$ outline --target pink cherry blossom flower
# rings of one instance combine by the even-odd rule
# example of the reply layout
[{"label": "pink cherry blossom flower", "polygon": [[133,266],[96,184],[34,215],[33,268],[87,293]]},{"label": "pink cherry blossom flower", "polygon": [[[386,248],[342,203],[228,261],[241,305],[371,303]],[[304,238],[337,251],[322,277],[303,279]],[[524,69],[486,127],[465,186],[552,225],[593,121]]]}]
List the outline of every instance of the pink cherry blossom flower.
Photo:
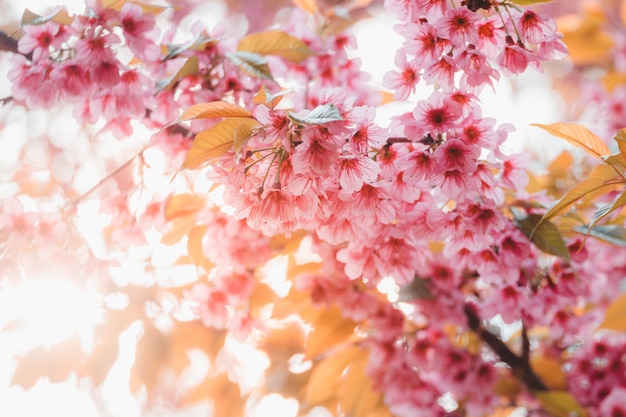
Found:
[{"label": "pink cherry blossom flower", "polygon": [[455,127],[457,121],[462,113],[461,106],[457,103],[450,100],[448,96],[440,92],[436,92],[427,100],[423,100],[419,102],[413,112],[413,116],[424,129],[430,132],[437,133],[443,133]]},{"label": "pink cherry blossom flower", "polygon": [[543,16],[537,14],[531,10],[526,9],[519,20],[519,28],[522,36],[528,41],[534,44],[538,44],[554,37],[557,29],[554,21]]},{"label": "pink cherry blossom flower", "polygon": [[444,17],[438,20],[436,26],[439,36],[450,40],[455,46],[462,47],[468,44],[476,44],[479,38],[477,28],[477,23],[482,19],[480,15],[471,11],[464,6],[447,10]]},{"label": "pink cherry blossom flower", "polygon": [[58,48],[69,38],[70,34],[65,27],[52,21],[39,25],[27,25],[23,28],[24,32],[24,36],[18,41],[18,51],[22,54],[28,54],[32,53],[33,58],[33,62],[37,62],[48,57],[51,47]]},{"label": "pink cherry blossom flower", "polygon": [[89,71],[80,64],[74,60],[68,60],[53,66],[50,75],[50,79],[59,86],[61,98],[68,101],[72,101],[80,97],[88,95],[92,87],[90,82]]},{"label": "pink cherry blossom flower", "polygon": [[292,157],[292,162],[295,172],[305,173],[309,173],[315,176],[322,176],[329,175],[334,168],[334,164],[339,158],[337,143],[333,140],[329,140],[322,136],[320,132],[316,129],[307,129],[302,136],[302,143],[295,147],[295,151]]},{"label": "pink cherry blossom flower", "polygon": [[411,94],[415,92],[417,83],[419,82],[419,66],[414,61],[410,62],[407,62],[406,54],[402,50],[398,50],[394,62],[401,71],[392,71],[386,74],[383,79],[383,85],[388,88],[394,91],[394,97],[398,100],[406,100]]},{"label": "pink cherry blossom flower", "polygon": [[339,183],[345,192],[352,193],[360,190],[364,183],[369,184],[373,183],[378,177],[380,169],[376,163],[371,159],[367,157],[353,156],[340,157],[339,163],[338,176]]},{"label": "pink cherry blossom flower", "polygon": [[443,52],[447,42],[438,37],[438,32],[436,28],[428,23],[419,23],[415,24],[400,25],[396,27],[399,33],[405,37],[404,48],[407,54],[415,59],[416,64],[422,66],[427,65],[439,58]]},{"label": "pink cherry blossom flower", "polygon": [[127,44],[133,53],[139,58],[148,61],[156,61],[160,56],[161,52],[159,47],[155,42],[155,36],[158,31],[155,25],[155,20],[153,15],[149,13],[144,13],[138,4],[130,3],[125,3],[119,13],[120,25],[123,31]]},{"label": "pink cherry blossom flower", "polygon": [[427,85],[432,85],[434,84],[439,86],[443,92],[451,92],[454,88],[454,75],[458,68],[456,60],[452,57],[448,55],[444,55],[438,60],[433,62],[425,68],[423,79]]},{"label": "pink cherry blossom flower", "polygon": [[488,58],[495,58],[502,50],[505,44],[505,33],[502,28],[502,24],[500,20],[497,16],[491,16],[486,19],[484,19],[477,24],[478,40],[476,44],[476,49],[482,54]]},{"label": "pink cherry blossom flower", "polygon": [[454,140],[449,140],[440,146],[435,150],[435,157],[443,169],[450,170],[457,169],[462,172],[471,173],[476,169],[476,160],[479,155],[479,148],[475,147],[471,147],[459,140],[452,139]]}]

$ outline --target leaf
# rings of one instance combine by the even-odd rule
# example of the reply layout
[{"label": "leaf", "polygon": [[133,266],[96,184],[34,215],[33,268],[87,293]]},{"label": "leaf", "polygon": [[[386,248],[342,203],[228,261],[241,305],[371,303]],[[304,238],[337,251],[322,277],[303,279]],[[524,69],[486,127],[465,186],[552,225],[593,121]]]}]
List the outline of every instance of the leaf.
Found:
[{"label": "leaf", "polygon": [[296,63],[300,63],[313,54],[305,42],[282,31],[274,30],[265,32],[251,34],[243,38],[239,44],[237,50],[249,52],[261,55],[275,55]]},{"label": "leaf", "polygon": [[259,54],[245,51],[238,51],[234,53],[227,53],[226,56],[233,64],[241,68],[249,74],[256,77],[274,81],[265,58]]},{"label": "leaf", "polygon": [[80,377],[90,377],[94,386],[97,387],[101,384],[109,373],[115,361],[118,357],[119,346],[118,343],[117,334],[112,334],[94,349],[90,354],[80,373]]},{"label": "leaf", "polygon": [[542,220],[543,215],[535,214],[531,214],[524,217],[518,215],[514,215],[517,226],[531,242],[544,252],[559,256],[569,261],[570,259],[567,247],[558,229],[554,224],[547,220]]},{"label": "leaf", "polygon": [[207,272],[214,266],[213,262],[206,257],[202,249],[202,240],[206,231],[208,227],[207,225],[199,225],[194,228],[189,232],[187,244],[187,250],[189,255],[193,261],[195,265],[203,267]]},{"label": "leaf", "polygon": [[345,318],[341,315],[341,311],[335,307],[335,308],[323,310],[319,315],[313,326],[312,330],[307,339],[305,350],[305,359],[311,359],[325,352],[332,347],[343,341],[353,334],[356,323],[351,320]]},{"label": "leaf", "polygon": [[254,116],[249,111],[235,104],[223,101],[216,101],[212,102],[195,104],[183,113],[177,120],[177,122],[192,120],[213,118],[232,117],[252,118]]},{"label": "leaf", "polygon": [[256,104],[265,104],[272,109],[273,109],[279,104],[283,97],[293,92],[293,89],[283,90],[278,92],[272,95],[265,85],[262,85],[260,89],[253,98],[253,102]]},{"label": "leaf", "polygon": [[622,154],[620,153],[616,153],[602,157],[603,162],[608,165],[614,167],[621,170],[619,172],[623,172],[626,167],[626,160]]},{"label": "leaf", "polygon": [[302,9],[307,12],[313,14],[317,13],[319,10],[316,0],[292,0],[294,4]]},{"label": "leaf", "polygon": [[24,357],[20,358],[12,380],[13,383],[22,386],[25,390],[35,385],[40,378],[47,377],[52,383],[61,382],[67,380],[72,372],[76,370],[80,365],[82,357],[82,351],[80,345],[80,337],[74,332],[69,338],[48,348],[39,346],[27,353]]},{"label": "leaf", "polygon": [[542,221],[552,218],[564,211],[571,205],[580,199],[587,195],[605,187],[613,187],[616,185],[612,183],[607,183],[607,181],[618,175],[613,169],[607,169],[608,167],[603,165],[599,165],[594,170],[588,179],[579,183],[566,192],[566,194],[558,200],[554,202],[548,211],[543,216]]},{"label": "leaf", "polygon": [[576,23],[579,21],[578,16],[571,21],[576,22],[575,26],[571,24],[566,20],[567,16],[559,20],[559,30],[564,34],[563,41],[567,46],[569,51],[569,56],[576,65],[598,65],[607,66],[609,55],[615,44],[613,38],[610,34],[603,30],[606,20],[605,16],[601,13],[591,11],[585,14],[585,20],[581,23]]},{"label": "leaf", "polygon": [[512,3],[521,6],[528,6],[552,2],[554,0],[508,0]]},{"label": "leaf", "polygon": [[622,295],[612,302],[606,311],[605,318],[603,322],[599,327],[601,328],[618,331],[626,331],[626,294],[622,294]]},{"label": "leaf", "polygon": [[69,26],[73,23],[73,18],[69,16],[68,12],[64,9],[62,9],[53,14],[48,15],[44,16],[39,15],[27,9],[25,9],[23,13],[21,21],[21,25],[40,25],[46,23],[50,21],[54,22],[58,24]]},{"label": "leaf", "polygon": [[289,117],[293,120],[300,123],[316,125],[343,120],[343,119],[338,109],[334,104],[329,103],[327,104],[318,106],[306,115],[302,116],[292,112],[289,112]]},{"label": "leaf", "polygon": [[530,364],[533,370],[550,389],[559,390],[565,389],[567,384],[567,379],[559,361],[539,353],[538,355],[533,355],[530,359]]},{"label": "leaf", "polygon": [[593,229],[589,230],[588,226],[578,226],[574,228],[575,231],[587,235],[589,235],[617,246],[626,247],[626,229],[621,225],[602,225],[596,226]]},{"label": "leaf", "polygon": [[601,80],[607,92],[611,93],[617,87],[621,85],[626,84],[626,73],[620,72],[610,71],[605,75],[603,76]]},{"label": "leaf", "polygon": [[132,368],[129,382],[132,392],[137,393],[142,386],[146,387],[148,398],[153,399],[158,389],[161,371],[166,363],[169,355],[169,346],[170,342],[169,338],[165,335],[152,324],[148,322],[144,321],[144,329],[142,337],[138,342],[134,364]]},{"label": "leaf", "polygon": [[582,409],[581,407],[572,395],[566,391],[541,391],[539,392],[534,392],[534,394],[546,411],[556,417],[570,417],[574,416],[581,417],[585,417],[587,414],[586,410]]},{"label": "leaf", "polygon": [[[141,6],[142,12],[157,15],[168,9],[168,7],[148,4],[145,4],[140,1],[130,1],[129,3],[135,4]],[[127,2],[126,0],[103,0],[102,3],[103,8],[120,11]]]},{"label": "leaf", "polygon": [[254,129],[260,125],[255,119],[247,118],[233,118],[227,118],[210,128],[197,134],[191,146],[182,168],[195,168],[210,160],[218,157],[233,149],[236,151],[240,150],[244,143],[251,137]]},{"label": "leaf", "polygon": [[617,142],[619,151],[621,155],[625,158],[626,158],[626,128],[623,128],[619,130],[614,138],[615,141]]},{"label": "leaf", "polygon": [[340,384],[341,377],[345,369],[351,361],[361,350],[353,344],[342,349],[338,349],[318,362],[312,370],[305,392],[305,400],[312,405],[320,405],[337,395],[337,389]]},{"label": "leaf", "polygon": [[181,80],[188,76],[198,74],[199,70],[199,60],[197,56],[193,56],[187,59],[183,65],[169,82],[159,89],[160,91],[167,90],[172,90],[175,85]]},{"label": "leaf", "polygon": [[211,415],[218,417],[224,416],[233,417],[243,417],[244,413],[244,402],[238,385],[229,380],[227,373],[221,373],[220,375],[205,378],[202,383],[190,390],[183,396],[182,403],[189,404],[209,399],[213,401],[213,409]]},{"label": "leaf", "polygon": [[382,394],[373,391],[371,379],[367,376],[365,371],[368,361],[368,352],[361,349],[361,354],[351,362],[342,382],[339,392],[339,401],[344,415],[355,417],[364,417],[368,415],[371,409],[375,409],[382,399]]},{"label": "leaf", "polygon": [[601,157],[605,155],[609,155],[610,151],[607,145],[599,137],[583,126],[575,124],[556,123],[548,125],[538,124],[534,124],[532,125],[542,128],[553,135],[564,139],[570,143],[583,149],[592,156]]},{"label": "leaf", "polygon": [[172,220],[175,218],[195,213],[205,207],[206,203],[203,199],[197,196],[189,194],[180,194],[171,196],[165,204],[164,215],[167,220]]},{"label": "leaf", "polygon": [[623,207],[626,203],[626,191],[625,191],[613,201],[613,203],[605,205],[599,208],[594,215],[590,224],[589,227],[591,229],[603,218],[619,208]]},{"label": "leaf", "polygon": [[408,284],[402,287],[399,292],[398,301],[403,302],[407,302],[419,299],[432,299],[436,298],[428,286],[429,280],[420,277],[416,275],[414,279]]}]

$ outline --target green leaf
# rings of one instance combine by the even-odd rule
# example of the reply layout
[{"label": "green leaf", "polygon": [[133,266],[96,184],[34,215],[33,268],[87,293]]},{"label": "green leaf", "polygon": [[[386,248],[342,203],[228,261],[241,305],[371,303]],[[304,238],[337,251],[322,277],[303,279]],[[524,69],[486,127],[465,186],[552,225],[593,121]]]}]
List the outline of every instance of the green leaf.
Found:
[{"label": "green leaf", "polygon": [[600,326],[600,328],[608,329],[618,331],[626,331],[626,294],[623,294],[614,301],[608,308],[605,314],[605,319]]},{"label": "green leaf", "polygon": [[568,391],[539,391],[534,393],[535,397],[537,398],[545,410],[556,417],[585,417],[587,413],[578,403],[574,397]]},{"label": "green leaf", "polygon": [[188,59],[170,81],[161,88],[159,88],[159,91],[167,90],[171,90],[178,82],[188,76],[198,74],[199,70],[199,61],[197,56],[193,56]]},{"label": "green leaf", "polygon": [[195,104],[183,113],[176,121],[179,122],[191,120],[212,118],[229,117],[251,118],[254,116],[249,111],[235,104],[223,101],[216,101],[212,102]]},{"label": "green leaf", "polygon": [[293,112],[289,112],[289,117],[296,122],[307,124],[317,125],[337,121],[341,121],[343,119],[338,109],[334,104],[329,103],[327,104],[318,106],[305,116],[301,116]]},{"label": "green leaf", "polygon": [[591,229],[587,226],[578,226],[574,227],[574,231],[587,235],[589,235],[601,240],[605,241],[616,246],[626,247],[626,229],[620,225],[599,225],[601,226],[596,226]]},{"label": "green leaf", "polygon": [[554,224],[547,220],[542,220],[543,215],[535,214],[531,214],[524,217],[518,214],[514,213],[515,222],[517,226],[531,242],[535,244],[538,248],[547,253],[561,257],[569,261],[570,259],[567,247],[558,229]]},{"label": "green leaf", "polygon": [[254,129],[260,125],[255,119],[249,118],[227,118],[221,121],[214,126],[197,134],[191,147],[183,164],[183,168],[195,168],[208,161],[224,154],[231,149],[239,150],[247,140],[251,137]]},{"label": "green leaf", "polygon": [[243,51],[263,55],[276,55],[293,62],[300,63],[313,54],[305,42],[282,31],[275,30],[266,32],[256,33],[247,36],[241,40],[238,46],[238,51]]},{"label": "green leaf", "polygon": [[260,78],[274,81],[273,80],[270,70],[267,64],[267,60],[262,56],[256,53],[242,51],[238,51],[234,53],[227,53],[226,56],[233,64],[241,68],[250,75]]},{"label": "green leaf", "polygon": [[538,124],[533,124],[533,126],[540,127],[553,135],[564,139],[574,145],[581,148],[591,155],[597,157],[601,157],[610,154],[610,150],[603,140],[583,126],[575,124],[556,123],[548,125]]}]

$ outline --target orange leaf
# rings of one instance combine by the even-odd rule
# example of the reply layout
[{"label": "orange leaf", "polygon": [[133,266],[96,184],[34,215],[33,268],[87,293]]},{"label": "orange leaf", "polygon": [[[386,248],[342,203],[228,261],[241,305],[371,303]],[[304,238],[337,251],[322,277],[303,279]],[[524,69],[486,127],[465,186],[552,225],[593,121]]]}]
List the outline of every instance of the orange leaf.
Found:
[{"label": "orange leaf", "polygon": [[216,101],[212,102],[195,104],[188,109],[178,118],[177,122],[200,119],[230,117],[253,118],[252,114],[247,110],[235,104],[223,101]]},{"label": "orange leaf", "polygon": [[294,4],[302,9],[307,12],[313,14],[317,13],[319,10],[317,3],[315,0],[292,0]]},{"label": "orange leaf", "polygon": [[171,196],[165,204],[164,215],[167,220],[171,220],[184,215],[195,213],[205,207],[206,203],[203,199],[197,196],[189,194],[180,194]]},{"label": "orange leaf", "polygon": [[146,387],[148,398],[153,399],[158,388],[160,374],[169,356],[170,340],[159,330],[150,323],[144,321],[144,332],[137,345],[135,362],[131,371],[130,385],[132,392],[137,392],[142,386]]},{"label": "orange leaf", "polygon": [[613,302],[608,308],[605,314],[605,319],[600,326],[600,328],[608,329],[618,331],[626,331],[626,294],[623,294],[615,300]]},{"label": "orange leaf", "polygon": [[342,411],[347,415],[354,417],[364,417],[368,416],[371,410],[375,409],[382,399],[381,394],[373,391],[371,379],[366,375],[365,370],[368,360],[368,355],[367,351],[362,350],[360,355],[351,362],[348,369],[345,374],[343,382],[339,390],[339,398]]},{"label": "orange leaf", "polygon": [[275,30],[264,32],[251,34],[243,38],[238,45],[238,51],[244,51],[254,53],[261,55],[276,55],[293,62],[300,63],[313,54],[305,42],[282,31]]},{"label": "orange leaf", "polygon": [[356,355],[362,350],[356,346],[351,345],[333,352],[317,363],[313,369],[306,387],[305,396],[305,400],[312,405],[320,405],[337,395],[337,389],[340,384],[341,377],[345,369]]},{"label": "orange leaf", "polygon": [[231,149],[238,151],[251,136],[254,130],[259,124],[255,119],[234,117],[224,119],[214,126],[197,134],[183,164],[183,168],[195,168],[210,160],[218,157],[226,153]]},{"label": "orange leaf", "polygon": [[600,157],[610,154],[610,150],[603,140],[583,126],[575,124],[555,123],[550,125],[536,124],[532,125],[542,128],[553,135],[564,139],[570,143],[581,148],[591,155],[593,156]]},{"label": "orange leaf", "polygon": [[336,345],[344,341],[353,334],[356,323],[349,319],[345,319],[338,308],[335,307],[330,309],[324,310],[319,314],[311,332],[308,337],[305,352],[305,359],[311,359],[325,352]]},{"label": "orange leaf", "polygon": [[75,332],[67,339],[46,349],[42,345],[32,350],[25,356],[20,359],[17,367],[13,376],[13,383],[21,386],[25,389],[32,387],[41,377],[48,377],[49,381],[54,383],[64,381],[68,379],[71,373],[79,368],[83,356],[83,352],[80,346],[80,338]]},{"label": "orange leaf", "polygon": [[97,346],[90,354],[80,373],[80,376],[85,377],[90,377],[95,387],[99,386],[105,379],[118,356],[119,347],[118,342],[117,335],[110,335],[105,341]]},{"label": "orange leaf", "polygon": [[546,411],[556,417],[569,417],[573,415],[581,417],[586,417],[587,413],[586,410],[582,409],[574,397],[568,391],[542,391],[533,393]]},{"label": "orange leaf", "polygon": [[200,225],[195,227],[189,232],[187,244],[187,249],[189,254],[195,265],[204,267],[203,268],[207,271],[213,267],[214,265],[204,254],[202,247],[202,241],[208,225]]},{"label": "orange leaf", "polygon": [[540,354],[530,357],[530,364],[533,370],[550,389],[561,390],[566,388],[567,379],[559,361],[544,355]]},{"label": "orange leaf", "polygon": [[616,184],[606,183],[617,176],[617,173],[611,167],[604,165],[598,165],[592,172],[587,180],[579,183],[566,192],[566,194],[558,200],[554,202],[550,208],[544,215],[541,221],[549,219],[557,215],[565,210],[571,205],[585,196],[605,187],[614,187]]}]

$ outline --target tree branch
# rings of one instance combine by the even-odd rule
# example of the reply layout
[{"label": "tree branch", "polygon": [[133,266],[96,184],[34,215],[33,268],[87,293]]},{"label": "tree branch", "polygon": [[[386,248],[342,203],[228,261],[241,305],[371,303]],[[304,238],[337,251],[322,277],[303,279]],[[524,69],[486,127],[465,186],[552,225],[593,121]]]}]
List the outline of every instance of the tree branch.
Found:
[{"label": "tree branch", "polygon": [[5,33],[1,31],[0,32],[0,51],[4,51],[16,53],[19,53],[18,48],[18,41]]},{"label": "tree branch", "polygon": [[480,320],[473,306],[466,303],[463,309],[468,321],[469,328],[477,334],[483,342],[487,344],[500,358],[504,362],[509,365],[513,373],[532,391],[545,391],[548,389],[541,379],[535,373],[530,365],[526,353],[521,357],[516,355],[500,338],[487,330],[481,325]]}]

